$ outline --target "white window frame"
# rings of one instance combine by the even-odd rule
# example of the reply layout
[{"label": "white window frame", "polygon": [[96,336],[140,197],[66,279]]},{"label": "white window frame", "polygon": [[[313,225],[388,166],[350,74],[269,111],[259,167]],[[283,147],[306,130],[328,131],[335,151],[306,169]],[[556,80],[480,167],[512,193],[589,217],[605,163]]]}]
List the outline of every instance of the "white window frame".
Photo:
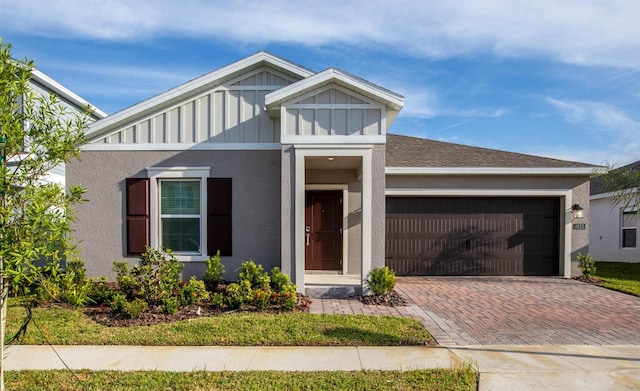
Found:
[{"label": "white window frame", "polygon": [[[622,208],[620,215],[620,245],[621,249],[631,249],[635,250],[638,246],[638,222],[640,222],[640,216],[637,215],[638,211],[636,208]],[[624,246],[624,231],[634,229],[636,233],[636,245],[633,247],[628,246]],[[625,226],[624,217],[625,214],[636,214],[636,224],[632,226]]]},{"label": "white window frame", "polygon": [[206,235],[207,219],[207,179],[210,175],[210,167],[149,167],[147,170],[147,175],[150,179],[150,202],[151,214],[150,218],[151,240],[151,248],[159,248],[161,241],[160,186],[160,181],[164,179],[188,179],[200,181],[200,253],[177,253],[173,254],[182,262],[203,261],[207,258],[207,239]]}]

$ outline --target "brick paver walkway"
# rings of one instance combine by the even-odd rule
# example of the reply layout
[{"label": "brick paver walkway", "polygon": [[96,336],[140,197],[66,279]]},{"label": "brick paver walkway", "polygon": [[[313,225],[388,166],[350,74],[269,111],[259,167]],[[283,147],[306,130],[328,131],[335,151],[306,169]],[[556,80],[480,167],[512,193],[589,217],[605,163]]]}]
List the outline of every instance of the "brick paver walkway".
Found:
[{"label": "brick paver walkway", "polygon": [[385,315],[412,317],[420,320],[441,346],[472,345],[537,345],[541,344],[584,345],[640,345],[640,298],[572,280],[556,278],[500,277],[398,277],[395,289],[412,304],[402,307],[364,306],[356,299],[341,300],[331,299],[314,299],[310,309],[311,313],[327,313]]}]

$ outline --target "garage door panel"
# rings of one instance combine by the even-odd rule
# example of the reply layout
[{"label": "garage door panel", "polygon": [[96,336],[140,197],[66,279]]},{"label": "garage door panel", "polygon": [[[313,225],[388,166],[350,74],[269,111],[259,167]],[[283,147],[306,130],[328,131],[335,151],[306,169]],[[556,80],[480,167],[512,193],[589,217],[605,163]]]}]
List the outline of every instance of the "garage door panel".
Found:
[{"label": "garage door panel", "polygon": [[390,197],[387,201],[386,232],[386,263],[400,275],[557,275],[559,267],[559,198],[463,198],[421,197],[410,198]]}]

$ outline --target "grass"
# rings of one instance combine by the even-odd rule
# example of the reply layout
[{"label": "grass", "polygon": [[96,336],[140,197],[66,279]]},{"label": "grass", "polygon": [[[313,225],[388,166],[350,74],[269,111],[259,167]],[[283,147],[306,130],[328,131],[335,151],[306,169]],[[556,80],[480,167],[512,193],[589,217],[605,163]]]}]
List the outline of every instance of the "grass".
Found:
[{"label": "grass", "polygon": [[461,369],[453,370],[436,369],[400,372],[401,371],[362,371],[348,372],[338,371],[316,372],[253,372],[192,372],[186,373],[162,372],[79,371],[74,374],[67,371],[7,371],[6,376],[6,388],[26,391],[35,390],[140,390],[265,390],[356,390],[476,390],[477,376],[469,365]]},{"label": "grass", "polygon": [[[94,345],[217,346],[370,346],[423,345],[433,340],[430,334],[414,319],[385,316],[308,314],[302,313],[275,314],[239,313],[193,319],[171,323],[148,326],[110,327],[97,324],[79,310],[55,306],[43,308],[35,308],[32,316],[42,333],[31,323],[21,343],[28,344],[44,344],[48,343],[64,345]],[[13,336],[23,322],[26,312],[16,300],[10,300],[7,321],[7,336]]]},{"label": "grass", "polygon": [[596,270],[595,277],[603,281],[600,285],[607,288],[631,294],[640,297],[640,263],[606,262],[596,262]]}]

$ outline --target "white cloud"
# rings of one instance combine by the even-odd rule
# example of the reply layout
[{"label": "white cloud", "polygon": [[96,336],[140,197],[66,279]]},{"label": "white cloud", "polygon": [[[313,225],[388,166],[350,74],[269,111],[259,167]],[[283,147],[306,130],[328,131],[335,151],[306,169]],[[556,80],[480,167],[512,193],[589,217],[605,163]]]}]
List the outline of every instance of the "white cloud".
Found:
[{"label": "white cloud", "polygon": [[640,121],[634,119],[618,108],[601,102],[583,101],[565,101],[546,97],[546,101],[558,110],[567,122],[583,126],[588,133],[584,137],[594,138],[593,147],[577,150],[572,147],[563,149],[553,148],[534,152],[546,156],[551,155],[555,157],[572,156],[572,160],[587,161],[597,164],[602,164],[607,162],[620,164],[638,160],[640,148]]},{"label": "white cloud", "polygon": [[504,56],[544,55],[562,62],[584,65],[601,65],[621,67],[640,67],[640,25],[640,2],[633,0],[606,2],[595,0],[521,0],[503,1],[497,0],[444,2],[368,0],[334,1],[300,0],[296,1],[276,0],[217,1],[199,0],[138,0],[134,1],[70,0],[24,1],[0,0],[0,6],[3,10],[0,20],[5,31],[18,31],[64,37],[71,36],[112,40],[132,40],[161,36],[188,36],[225,39],[243,43],[283,42],[316,45],[339,42],[367,46],[386,45],[415,56],[430,58],[472,58],[491,52]]}]

